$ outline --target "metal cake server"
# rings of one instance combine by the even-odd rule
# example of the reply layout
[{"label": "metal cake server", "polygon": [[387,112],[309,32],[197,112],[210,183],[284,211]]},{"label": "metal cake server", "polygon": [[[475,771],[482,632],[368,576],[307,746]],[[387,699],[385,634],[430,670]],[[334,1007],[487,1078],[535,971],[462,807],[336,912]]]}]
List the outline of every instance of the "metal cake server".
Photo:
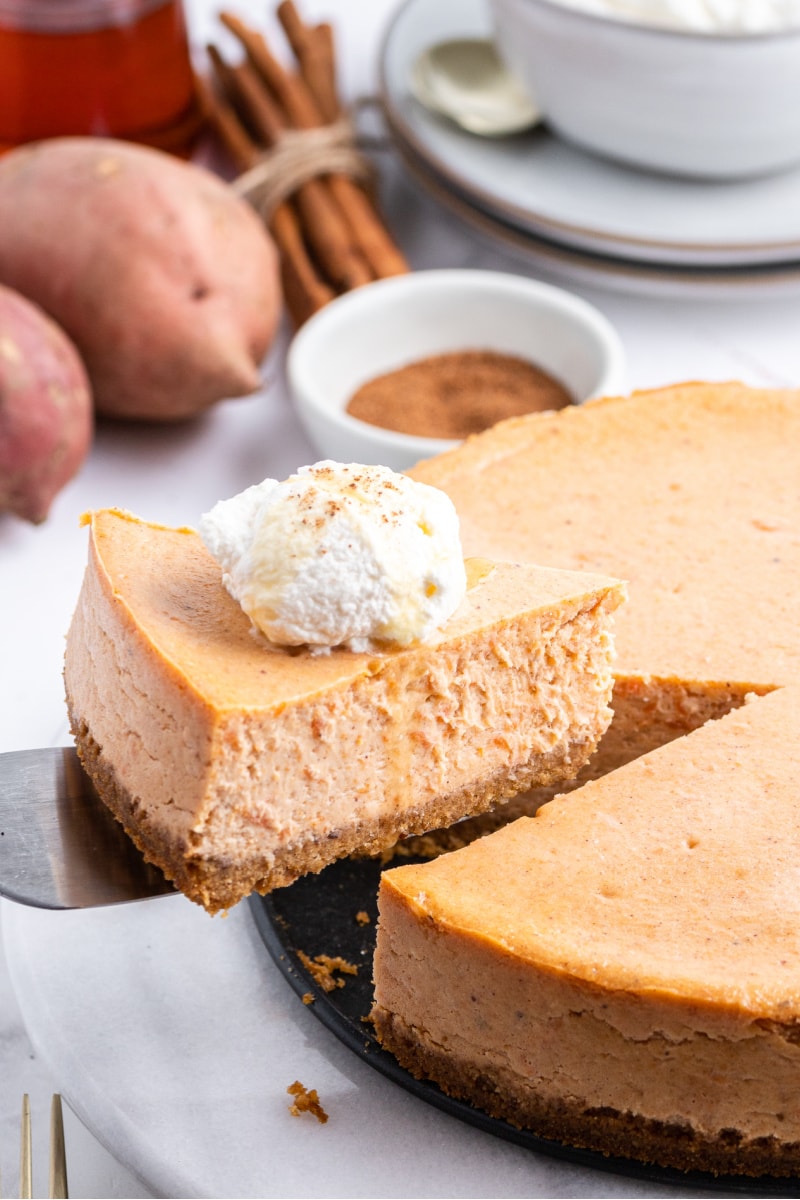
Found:
[{"label": "metal cake server", "polygon": [[100,799],[80,763],[74,747],[19,751],[0,754],[0,895],[20,903],[48,909],[90,908],[179,893],[157,868],[148,864]]}]

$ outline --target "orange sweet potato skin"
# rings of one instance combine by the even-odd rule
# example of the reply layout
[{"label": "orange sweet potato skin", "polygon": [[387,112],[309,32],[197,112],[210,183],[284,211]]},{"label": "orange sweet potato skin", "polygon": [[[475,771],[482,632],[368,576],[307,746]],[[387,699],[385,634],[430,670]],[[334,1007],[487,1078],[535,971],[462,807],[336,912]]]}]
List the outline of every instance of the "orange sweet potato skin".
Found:
[{"label": "orange sweet potato skin", "polygon": [[275,334],[281,307],[278,263],[274,245],[257,216],[226,184],[206,170],[151,149],[102,138],[58,138],[17,149],[0,160],[0,281],[35,301],[58,322],[76,344],[88,371],[98,413],[120,418],[168,421],[191,417],[220,399],[252,393],[260,386],[259,365]]},{"label": "orange sweet potato skin", "polygon": [[76,349],[61,329],[36,306],[11,289],[0,286],[0,512],[10,512],[37,524],[45,519],[56,494],[79,470],[89,450],[93,428],[92,400],[88,379]]}]

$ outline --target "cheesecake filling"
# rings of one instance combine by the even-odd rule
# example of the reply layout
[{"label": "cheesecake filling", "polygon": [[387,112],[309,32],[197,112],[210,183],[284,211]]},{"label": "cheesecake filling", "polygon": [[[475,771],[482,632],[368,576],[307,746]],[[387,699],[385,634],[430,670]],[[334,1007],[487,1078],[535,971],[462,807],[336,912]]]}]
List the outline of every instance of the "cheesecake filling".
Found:
[{"label": "cheesecake filling", "polygon": [[[548,1136],[563,1136],[563,1106],[572,1107],[576,1121],[595,1110],[631,1115],[715,1140],[726,1129],[748,1140],[779,1137],[782,1142],[800,1142],[800,1103],[797,1090],[800,1050],[795,1027],[657,996],[603,990],[555,971],[525,968],[508,950],[451,928],[429,915],[424,892],[409,901],[384,888],[381,899],[382,932],[376,966],[375,1021],[382,1040],[414,1074],[434,1078],[448,1092],[486,1108],[513,1123],[532,1126]],[[570,1129],[570,1140],[580,1140],[580,1133]]]},{"label": "cheesecake filling", "polygon": [[[193,828],[199,853],[206,847],[218,858],[238,858],[256,830],[271,829],[278,846],[292,844],[313,828],[315,839],[333,837],[353,819],[370,828],[388,812],[395,814],[399,836],[433,827],[424,813],[437,797],[467,792],[480,778],[497,779],[483,808],[524,788],[531,761],[553,756],[553,778],[562,778],[571,756],[584,761],[610,721],[612,642],[609,632],[610,605],[595,600],[574,606],[568,618],[555,622],[551,615],[535,615],[467,639],[440,639],[435,654],[421,662],[412,652],[371,660],[370,669],[346,691],[332,690],[312,704],[289,709],[268,724],[255,724],[244,714],[228,713],[216,733],[208,800]],[[571,747],[565,758],[558,750]]]}]

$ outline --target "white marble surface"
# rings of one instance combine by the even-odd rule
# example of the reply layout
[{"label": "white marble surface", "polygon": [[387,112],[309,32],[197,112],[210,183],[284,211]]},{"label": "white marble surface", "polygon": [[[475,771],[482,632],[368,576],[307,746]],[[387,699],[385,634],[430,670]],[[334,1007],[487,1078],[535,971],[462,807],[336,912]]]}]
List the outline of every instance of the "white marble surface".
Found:
[{"label": "white marble surface", "polygon": [[[191,523],[215,500],[267,475],[282,475],[315,457],[292,413],[281,373],[286,334],[265,363],[264,389],[254,397],[222,404],[197,423],[168,429],[100,427],[91,457],[78,478],[58,497],[47,523],[37,529],[0,516],[0,752],[68,742],[60,678],[63,639],[80,583],[85,553],[85,532],[78,527],[78,515],[87,508],[116,504],[165,523]],[[58,960],[59,933],[77,925],[72,915],[5,912],[16,972],[26,1006],[38,994],[34,1050],[3,961],[0,965],[0,1170],[6,1195],[16,1189],[19,1104],[23,1090],[31,1093],[39,1168],[34,1194],[45,1194],[47,1115],[52,1090],[86,1099],[80,1079],[88,1064],[50,1036],[58,1027],[59,992],[49,995],[50,1023],[42,1018],[42,981],[62,979],[75,1023],[77,997],[85,1029],[107,1030],[101,1007],[114,988],[106,970],[106,992],[98,991],[104,937],[113,943],[114,919],[107,914],[84,921],[73,968],[63,960],[36,974],[37,953],[48,951]],[[743,297],[729,303],[649,298],[575,287],[617,325],[627,352],[630,387],[649,387],[691,378],[738,378],[756,385],[800,385],[800,302]],[[481,266],[525,272],[524,267],[476,240],[416,189],[389,155],[380,156],[388,217],[415,266]],[[66,1113],[72,1192],[77,1196],[178,1195],[196,1177],[176,1160],[171,1171],[129,1158],[123,1168],[71,1112]],[[341,46],[343,85],[348,97],[373,90],[376,49],[395,0],[303,0],[308,16],[334,18]],[[219,1170],[202,1194],[419,1194],[396,1171],[383,1178],[366,1166],[360,1189],[353,1178],[342,1192],[331,1179],[308,1191],[300,1176],[281,1176],[282,1191],[266,1181],[261,1192],[240,1164],[247,1147],[234,1138],[206,1145]],[[243,909],[228,926],[218,921],[203,930],[204,917],[179,898],[159,921],[156,906],[145,906],[145,919],[126,914],[124,929],[138,929],[146,944],[180,937],[181,925],[198,932],[199,946],[220,939],[222,962],[252,964],[252,947]],[[194,1127],[183,1094],[158,1099],[147,1094],[145,1073],[132,1051],[139,1043],[123,1022],[116,1027],[117,1044],[97,1037],[93,1078],[115,1082],[120,1097],[141,1090],[142,1114],[133,1113],[141,1130],[160,1104],[184,1106],[180,1119],[165,1127],[204,1138],[205,1129]],[[511,1165],[494,1194],[622,1195],[669,1194],[597,1174],[588,1182],[571,1168],[544,1162],[536,1179]],[[353,1119],[362,1123],[366,1110],[359,1088],[379,1105],[388,1085],[370,1081],[309,1017],[300,1041],[347,1079]],[[400,1105],[409,1134],[420,1119],[446,1159],[475,1143],[437,1115],[414,1116],[416,1102],[404,1096]],[[212,32],[214,4],[196,0],[188,5],[194,35],[201,44]],[[223,996],[227,988],[263,988],[266,965],[259,962],[255,978],[214,980],[214,995]],[[508,1164],[520,1152],[500,1151],[486,1138],[486,1155]],[[264,4],[238,2],[237,9],[252,19],[261,19]],[[175,1026],[174,991],[163,1017],[168,1028]],[[126,1153],[143,1144],[128,1137]],[[88,1106],[76,1099],[76,1105],[89,1120]],[[158,973],[148,977],[157,997]],[[133,1173],[148,1170],[145,1184]],[[231,1133],[224,1123],[214,1133]]]},{"label": "white marble surface", "polygon": [[[212,919],[180,896],[120,908],[55,914],[16,906],[4,912],[4,936],[15,989],[25,1008],[35,1045],[40,1045],[71,1106],[129,1170],[139,1173],[154,1193],[172,1197],[511,1197],[681,1197],[683,1190],[664,1183],[609,1174],[529,1152],[430,1107],[379,1074],[339,1043],[296,996],[266,954],[246,905],[238,907],[224,920]],[[290,1114],[286,1088],[296,1079],[317,1090],[330,1120],[323,1127],[310,1116],[297,1119]],[[73,1177],[83,1160],[75,1159]]]}]

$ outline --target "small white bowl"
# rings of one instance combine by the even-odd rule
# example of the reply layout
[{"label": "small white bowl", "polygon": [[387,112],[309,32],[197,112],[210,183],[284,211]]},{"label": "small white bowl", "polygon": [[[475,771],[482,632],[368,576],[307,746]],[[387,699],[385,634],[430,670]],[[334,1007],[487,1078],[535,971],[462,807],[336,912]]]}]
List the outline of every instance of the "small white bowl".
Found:
[{"label": "small white bowl", "polygon": [[587,11],[558,0],[489,0],[498,47],[505,61],[534,96],[552,130],[580,146],[633,166],[698,178],[719,179],[743,178],[779,171],[800,162],[800,28],[760,33],[709,33],[697,30],[664,28]]},{"label": "small white bowl", "polygon": [[590,304],[559,288],[514,275],[480,270],[429,270],[377,281],[337,298],[307,321],[294,337],[287,358],[288,383],[302,424],[321,456],[338,461],[385,465],[399,471],[458,444],[446,439],[413,436],[385,429],[350,416],[345,409],[356,389],[373,378],[429,356],[463,350],[489,350],[521,357],[549,372],[564,385],[577,402],[624,390],[624,355],[620,339],[608,321]]}]

